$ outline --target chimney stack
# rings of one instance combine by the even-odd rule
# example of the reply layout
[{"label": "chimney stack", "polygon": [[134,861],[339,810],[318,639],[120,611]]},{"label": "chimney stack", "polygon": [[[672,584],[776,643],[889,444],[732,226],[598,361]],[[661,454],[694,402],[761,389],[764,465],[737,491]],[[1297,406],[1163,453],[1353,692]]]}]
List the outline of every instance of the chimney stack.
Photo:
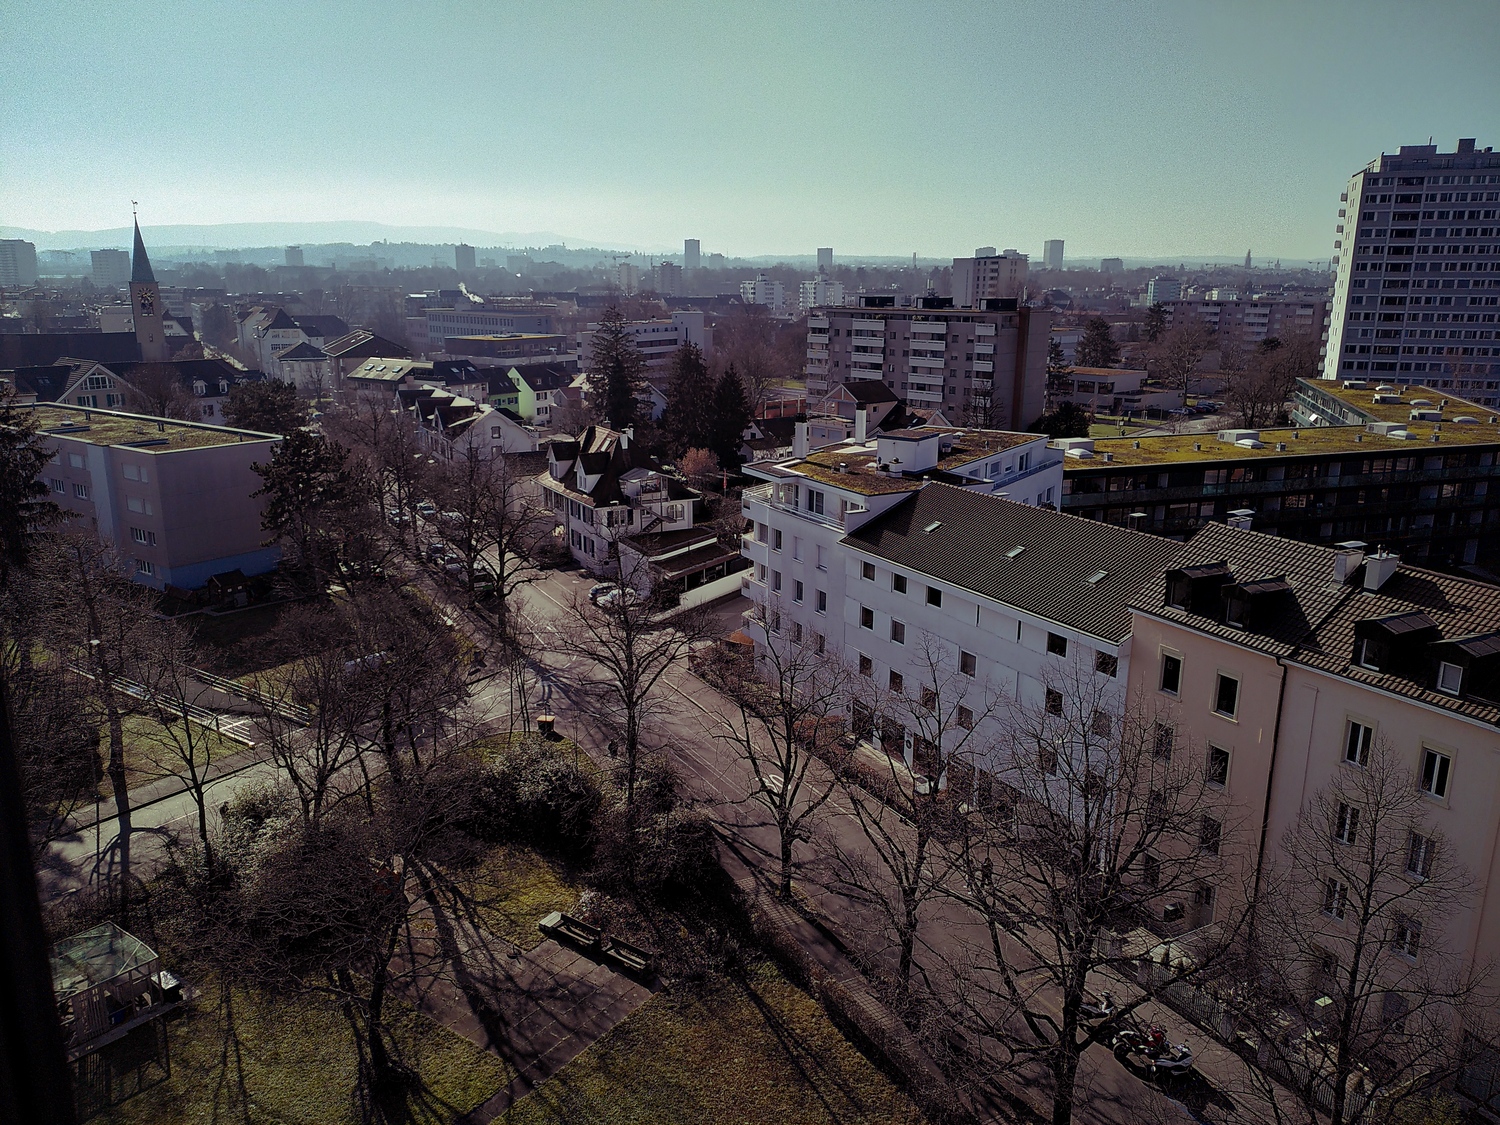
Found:
[{"label": "chimney stack", "polygon": [[855,429],[854,440],[859,443],[865,443],[868,439],[868,418],[866,408],[862,406],[857,406],[855,412]]},{"label": "chimney stack", "polygon": [[1240,530],[1250,530],[1253,521],[1254,511],[1250,509],[1237,509],[1229,512],[1226,519],[1226,524],[1230,527]]},{"label": "chimney stack", "polygon": [[1396,571],[1400,562],[1399,555],[1385,552],[1382,548],[1375,554],[1367,558],[1365,566],[1364,589],[1368,591],[1380,591]]},{"label": "chimney stack", "polygon": [[1334,580],[1341,585],[1347,583],[1352,577],[1364,560],[1365,543],[1360,541],[1347,541],[1335,545],[1334,570]]},{"label": "chimney stack", "polygon": [[806,457],[809,451],[809,423],[805,421],[797,421],[794,425],[794,434],[792,451],[794,456],[801,458]]}]

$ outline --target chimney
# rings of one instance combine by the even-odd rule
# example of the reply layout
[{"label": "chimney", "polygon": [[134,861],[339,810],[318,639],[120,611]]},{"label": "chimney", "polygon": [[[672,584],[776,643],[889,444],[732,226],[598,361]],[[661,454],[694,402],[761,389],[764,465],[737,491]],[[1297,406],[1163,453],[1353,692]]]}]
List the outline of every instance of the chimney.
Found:
[{"label": "chimney", "polygon": [[1456,148],[1456,155],[1466,155],[1474,153],[1476,145],[1476,138],[1464,138],[1458,140]]},{"label": "chimney", "polygon": [[1226,524],[1230,527],[1240,530],[1250,530],[1253,521],[1254,511],[1250,509],[1237,509],[1229,512],[1226,519]]},{"label": "chimney", "polygon": [[1367,558],[1365,566],[1364,588],[1368,591],[1379,591],[1396,571],[1400,562],[1400,555],[1387,553],[1381,548],[1377,553]]},{"label": "chimney", "polygon": [[860,405],[855,411],[855,429],[854,440],[859,443],[865,443],[868,438],[868,418],[866,408]]},{"label": "chimney", "polygon": [[792,451],[794,456],[800,458],[806,457],[809,451],[809,424],[805,421],[797,421],[794,425],[794,434]]},{"label": "chimney", "polygon": [[1349,581],[1363,561],[1366,544],[1360,541],[1346,541],[1335,545],[1334,570],[1334,581],[1342,585]]}]

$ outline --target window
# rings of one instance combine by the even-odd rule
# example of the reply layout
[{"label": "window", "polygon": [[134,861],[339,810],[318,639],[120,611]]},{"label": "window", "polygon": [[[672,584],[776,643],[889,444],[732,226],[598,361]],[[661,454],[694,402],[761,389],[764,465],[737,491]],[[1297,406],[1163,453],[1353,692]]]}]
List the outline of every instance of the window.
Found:
[{"label": "window", "polygon": [[1360,810],[1356,807],[1340,802],[1333,835],[1336,841],[1348,845],[1354,845],[1358,839],[1358,827]]},{"label": "window", "polygon": [[1039,767],[1046,776],[1056,776],[1059,768],[1059,759],[1056,749],[1044,746],[1039,748]]},{"label": "window", "polygon": [[1109,713],[1101,710],[1094,710],[1091,722],[1091,730],[1094,735],[1103,738],[1109,738],[1112,728],[1112,722]]},{"label": "window", "polygon": [[1409,958],[1415,959],[1419,951],[1422,927],[1420,922],[1410,916],[1398,914],[1393,928],[1392,947],[1395,951]]},{"label": "window", "polygon": [[825,500],[824,495],[821,491],[809,489],[807,495],[807,511],[817,514],[824,514],[825,506]]},{"label": "window", "polygon": [[907,591],[907,580],[904,575],[892,573],[892,588],[894,592],[905,594]]},{"label": "window", "polygon": [[901,673],[893,669],[889,673],[888,681],[889,685],[889,690],[894,693],[901,693],[905,684]]},{"label": "window", "polygon": [[1221,788],[1226,785],[1229,771],[1230,755],[1228,750],[1213,746],[1209,746],[1206,782],[1210,785]]},{"label": "window", "polygon": [[861,606],[859,616],[860,627],[866,629],[873,629],[874,621],[874,611],[867,607]]},{"label": "window", "polygon": [[1427,795],[1440,799],[1445,799],[1448,793],[1451,757],[1431,749],[1424,749],[1420,788]]},{"label": "window", "polygon": [[959,658],[959,670],[961,674],[970,677],[975,677],[977,669],[977,660],[975,654],[963,651],[960,651]]},{"label": "window", "polygon": [[790,638],[793,644],[800,644],[803,637],[803,627],[799,622],[793,621],[790,628]]},{"label": "window", "polygon": [[781,571],[771,571],[772,583],[772,590],[779,593],[782,589],[783,580]]},{"label": "window", "polygon": [[956,721],[959,727],[965,730],[972,730],[974,726],[974,715],[972,710],[965,706],[960,705],[957,709],[956,714]]},{"label": "window", "polygon": [[1191,588],[1191,583],[1185,578],[1173,578],[1167,584],[1166,599],[1168,606],[1186,611],[1189,607]]},{"label": "window", "polygon": [[70,466],[74,468],[84,468],[84,459],[82,455],[77,453],[69,453],[68,458]]},{"label": "window", "polygon": [[1239,686],[1239,680],[1223,674],[1218,674],[1214,708],[1219,715],[1233,718],[1237,713],[1237,709]]},{"label": "window", "polygon": [[[497,426],[492,426],[490,429],[492,441],[501,439],[502,435],[501,427]],[[205,408],[211,412],[212,407]]]},{"label": "window", "polygon": [[779,529],[772,529],[772,549],[776,551],[781,551],[783,546],[783,532]]},{"label": "window", "polygon": [[905,627],[904,623],[896,620],[891,620],[890,637],[892,641],[898,644],[905,644]]},{"label": "window", "polygon": [[1460,694],[1463,678],[1463,666],[1447,662],[1438,662],[1437,687],[1439,691],[1456,696]]},{"label": "window", "polygon": [[1374,727],[1349,719],[1347,727],[1344,762],[1361,767],[1368,765]]},{"label": "window", "polygon": [[873,663],[870,657],[863,654],[859,654],[858,659],[858,670],[860,675],[868,677],[873,675]]},{"label": "window", "polygon": [[826,641],[824,635],[820,633],[814,633],[813,636],[815,650],[818,655],[822,655],[825,653]]},{"label": "window", "polygon": [[89,488],[87,484],[81,483],[73,483],[73,493],[76,498],[85,499],[89,499]]},{"label": "window", "polygon": [[1096,652],[1095,667],[1097,672],[1112,677],[1117,676],[1118,666],[1118,658],[1112,654],[1100,651]]},{"label": "window", "polygon": [[1325,891],[1323,905],[1323,913],[1337,919],[1344,919],[1346,910],[1348,894],[1348,888],[1344,883],[1330,876],[1325,882]]},{"label": "window", "polygon": [[1151,887],[1157,887],[1160,882],[1160,859],[1148,853],[1142,856],[1142,870],[1141,877],[1144,884]]},{"label": "window", "polygon": [[861,576],[862,580],[875,581],[875,568],[873,564],[868,562],[861,562]]},{"label": "window", "polygon": [[931,606],[940,607],[942,604],[942,590],[929,586],[926,589],[926,603]]},{"label": "window", "polygon": [[1164,761],[1170,761],[1175,741],[1175,732],[1173,727],[1158,721],[1154,727],[1152,749],[1154,757]]},{"label": "window", "polygon": [[62,494],[66,492],[66,483],[62,480],[55,478],[50,478],[51,491],[58,494]]},{"label": "window", "polygon": [[802,541],[800,537],[793,536],[792,557],[797,560],[802,560]]},{"label": "window", "polygon": [[1068,644],[1067,638],[1057,634],[1050,632],[1047,635],[1047,649],[1048,653],[1059,656],[1066,656]]},{"label": "window", "polygon": [[937,705],[938,696],[936,691],[929,685],[924,684],[921,688],[920,693],[920,702],[922,707],[929,711],[934,711]]},{"label": "window", "polygon": [[1175,695],[1179,693],[1182,664],[1181,658],[1163,652],[1161,660],[1161,670],[1159,688],[1162,692]]},{"label": "window", "polygon": [[1375,671],[1380,671],[1382,666],[1385,647],[1384,643],[1374,638],[1361,638],[1356,641],[1355,652],[1355,663],[1360,666]]},{"label": "window", "polygon": [[1045,709],[1047,713],[1059,716],[1063,714],[1063,698],[1061,692],[1054,689],[1048,688],[1045,693]]},{"label": "window", "polygon": [[148,575],[154,575],[154,564],[148,560],[138,560],[136,562],[138,572]]},{"label": "window", "polygon": [[774,611],[770,614],[769,621],[769,629],[771,633],[780,634],[780,613]]},{"label": "window", "polygon": [[821,544],[816,544],[815,564],[817,569],[826,571],[827,569],[825,550],[825,546]]},{"label": "window", "polygon": [[1423,835],[1416,832],[1410,832],[1409,837],[1408,857],[1406,867],[1407,874],[1417,878],[1424,879],[1430,876],[1437,841],[1432,837]]},{"label": "window", "polygon": [[816,593],[816,612],[821,613],[826,613],[827,609],[827,592],[819,589]]},{"label": "window", "polygon": [[1201,818],[1199,850],[1206,854],[1219,855],[1222,833],[1222,824],[1216,819],[1206,815]]},{"label": "window", "polygon": [[137,481],[141,480],[141,474],[137,465],[128,463],[123,465],[122,470],[125,479],[133,481]]},{"label": "window", "polygon": [[154,531],[148,531],[143,529],[132,527],[131,530],[132,541],[143,544],[156,545],[156,536]]},{"label": "window", "polygon": [[795,602],[800,603],[804,601],[804,585],[802,581],[798,580],[794,582],[793,596]]},{"label": "window", "polygon": [[768,540],[768,526],[762,523],[756,523],[756,540],[763,543]]}]

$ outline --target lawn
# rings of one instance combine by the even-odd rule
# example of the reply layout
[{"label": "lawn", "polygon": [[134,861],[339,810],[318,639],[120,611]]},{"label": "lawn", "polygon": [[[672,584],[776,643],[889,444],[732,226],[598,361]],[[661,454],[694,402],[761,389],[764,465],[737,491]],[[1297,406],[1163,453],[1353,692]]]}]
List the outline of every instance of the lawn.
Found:
[{"label": "lawn", "polygon": [[[180,723],[172,724],[171,731],[151,717],[137,714],[125,716],[122,721],[127,782],[132,789],[161,777],[165,771],[151,761],[153,756],[169,769],[181,772],[173,733],[186,745]],[[195,724],[192,733],[199,762],[217,761],[247,748],[243,744]],[[100,724],[100,749],[101,759],[107,770],[109,750],[109,732],[107,724]],[[107,772],[100,782],[100,795],[107,797],[112,795]]]},{"label": "lawn", "polygon": [[909,1099],[842,1036],[816,1002],[767,964],[753,968],[743,984],[720,978],[702,995],[660,993],[516,1105],[501,1120],[513,1125],[575,1122],[622,1125],[733,1123],[737,1125],[818,1125],[822,1123],[919,1123],[924,1119]]},{"label": "lawn", "polygon": [[458,877],[464,892],[472,895],[480,924],[493,935],[508,940],[523,949],[529,949],[540,943],[542,936],[537,928],[537,921],[551,911],[570,910],[577,901],[582,888],[568,882],[559,866],[525,847],[498,844],[489,851],[475,868]]},{"label": "lawn", "polygon": [[[218,1010],[217,986],[209,981],[204,999],[185,1008],[186,1016],[170,1024],[171,1078],[92,1119],[109,1125],[208,1125],[212,1122],[248,1121],[258,1125],[354,1125],[360,1118],[353,1097],[357,1064],[349,1027],[334,1007],[316,1002],[275,1000],[263,994],[235,992],[231,1019]],[[412,1122],[448,1122],[477,1105],[510,1080],[510,1074],[500,1060],[401,1003],[389,1000],[391,1029],[404,1061],[422,1078],[423,1090],[412,1097]]]}]

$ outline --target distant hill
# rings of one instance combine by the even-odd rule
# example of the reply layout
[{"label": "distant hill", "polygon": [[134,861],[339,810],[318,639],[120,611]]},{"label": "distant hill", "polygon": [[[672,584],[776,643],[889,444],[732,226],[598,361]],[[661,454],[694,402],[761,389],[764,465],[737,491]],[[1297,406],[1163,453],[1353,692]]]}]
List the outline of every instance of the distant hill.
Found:
[{"label": "distant hill", "polygon": [[[365,245],[379,241],[437,244],[465,242],[476,247],[544,247],[562,244],[572,248],[594,248],[626,251],[665,253],[671,248],[618,245],[548,231],[498,232],[459,227],[429,226],[402,226],[360,221],[283,222],[142,226],[142,232],[149,249],[165,252],[188,249],[238,249],[252,247],[346,243]],[[0,237],[24,239],[35,243],[39,250],[83,250],[131,246],[130,226],[99,230],[44,231],[0,226]]]}]

